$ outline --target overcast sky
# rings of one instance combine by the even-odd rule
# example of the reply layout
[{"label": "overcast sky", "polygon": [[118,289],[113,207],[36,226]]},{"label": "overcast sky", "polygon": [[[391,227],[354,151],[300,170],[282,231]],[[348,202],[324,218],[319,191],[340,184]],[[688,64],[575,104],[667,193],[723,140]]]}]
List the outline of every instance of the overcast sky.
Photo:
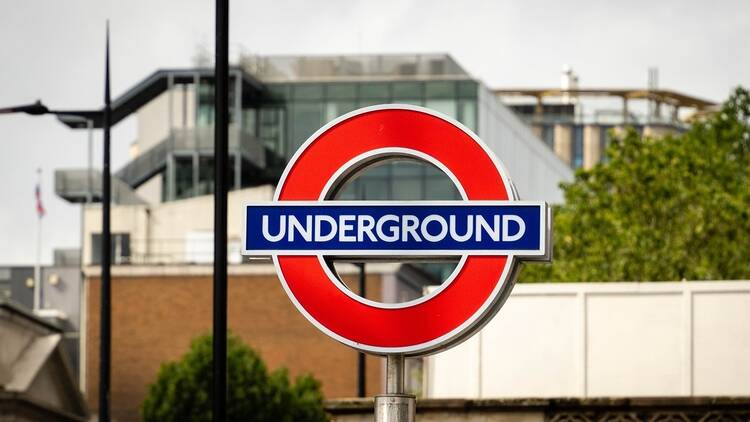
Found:
[{"label": "overcast sky", "polygon": [[[318,1],[234,1],[230,4],[231,47],[261,54],[320,54],[449,52],[465,69],[491,87],[532,86],[559,86],[561,65],[570,64],[580,76],[581,85],[592,87],[645,87],[648,66],[659,66],[660,86],[717,101],[723,100],[735,85],[750,85],[750,1],[516,1],[354,0]],[[189,66],[198,45],[213,46],[213,2],[209,0],[139,0],[117,1],[0,0],[0,106],[27,103],[39,98],[52,108],[86,108],[102,106],[104,22],[109,17],[112,31],[112,95],[116,96],[159,67]],[[86,166],[86,133],[67,129],[51,117],[0,116],[0,176],[0,235],[0,264],[32,264],[36,257],[34,191],[37,167],[43,169],[43,201],[48,213],[43,221],[43,261],[51,263],[53,247],[78,247],[80,209],[54,196],[53,175],[54,169]],[[113,168],[117,169],[127,160],[127,147],[135,136],[136,124],[131,118],[113,131]],[[94,157],[99,167],[101,150],[96,148]]]}]

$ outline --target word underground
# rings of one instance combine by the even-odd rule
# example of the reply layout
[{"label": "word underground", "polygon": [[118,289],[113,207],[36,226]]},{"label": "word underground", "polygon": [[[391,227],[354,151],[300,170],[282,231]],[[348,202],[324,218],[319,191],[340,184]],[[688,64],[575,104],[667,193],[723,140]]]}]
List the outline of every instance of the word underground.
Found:
[{"label": "word underground", "polygon": [[386,205],[374,203],[368,204],[359,202],[355,205],[329,205],[325,203],[286,205],[282,203],[263,206],[247,205],[247,217],[246,250],[287,252],[292,251],[318,253],[322,250],[359,252],[392,250],[397,251],[441,251],[450,252],[470,250],[541,250],[545,204],[508,205],[508,203],[485,205],[474,205],[470,202],[465,205]]},{"label": "word underground", "polygon": [[[444,240],[448,236],[455,241],[464,242],[474,236],[479,243],[485,234],[494,241],[514,241],[520,239],[526,230],[524,221],[517,215],[502,215],[502,232],[500,228],[501,215],[495,215],[491,224],[481,215],[468,215],[463,235],[458,233],[455,215],[450,215],[447,220],[442,215],[430,214],[421,221],[416,215],[399,215],[387,214],[377,220],[371,215],[350,215],[340,215],[336,218],[328,215],[307,215],[303,224],[296,215],[279,215],[278,233],[271,234],[268,214],[262,216],[262,232],[265,239],[271,242],[278,242],[286,237],[288,242],[294,242],[296,235],[308,242],[326,242],[336,238],[341,242],[363,242],[366,236],[372,242],[422,241],[437,242]],[[519,227],[514,235],[509,234],[509,224],[513,220]],[[430,234],[430,226],[432,222],[434,232]]]}]

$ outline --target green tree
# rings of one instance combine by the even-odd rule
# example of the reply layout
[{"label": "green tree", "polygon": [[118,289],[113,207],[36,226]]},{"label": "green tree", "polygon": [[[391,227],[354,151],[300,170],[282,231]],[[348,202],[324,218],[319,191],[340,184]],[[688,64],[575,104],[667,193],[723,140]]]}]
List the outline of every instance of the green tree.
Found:
[{"label": "green tree", "polygon": [[653,139],[628,130],[616,136],[607,151],[608,161],[588,170],[577,170],[573,183],[563,185],[565,203],[554,210],[554,262],[550,265],[526,265],[521,276],[521,281],[637,281],[739,279],[750,277],[750,96],[745,89],[737,88],[719,111],[693,123],[684,133]]},{"label": "green tree", "polygon": [[[283,368],[269,374],[265,365],[257,353],[235,336],[230,335],[228,339],[228,385],[227,416],[229,421],[328,421],[322,405],[323,400],[319,381],[308,375],[299,376],[294,383],[290,382],[287,370]],[[212,336],[206,335],[197,338],[192,342],[190,350],[180,361],[166,363],[162,365],[155,383],[151,385],[142,407],[143,421],[211,421],[211,406],[210,393],[213,381],[212,368]]]}]

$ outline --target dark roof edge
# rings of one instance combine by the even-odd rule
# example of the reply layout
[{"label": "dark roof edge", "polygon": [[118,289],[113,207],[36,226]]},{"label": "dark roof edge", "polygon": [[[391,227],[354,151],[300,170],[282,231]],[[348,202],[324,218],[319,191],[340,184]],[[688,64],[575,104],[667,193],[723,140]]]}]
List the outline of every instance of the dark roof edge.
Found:
[{"label": "dark roof edge", "polygon": [[58,333],[63,333],[64,331],[61,327],[51,322],[33,314],[33,313],[24,307],[16,303],[8,301],[0,301],[0,309],[4,309],[10,312],[10,313],[21,317],[36,324],[41,325],[49,329]]},{"label": "dark roof edge", "polygon": [[[196,76],[200,78],[213,78],[215,69],[206,67],[198,67],[196,68],[176,68],[160,69],[155,71],[134,85],[112,101],[112,127],[129,116],[151,100],[167,90],[169,77],[173,78],[174,83],[187,83],[192,81]],[[55,113],[59,121],[73,129],[87,129],[87,121],[91,120],[94,128],[101,128],[103,123],[102,109],[92,110],[56,110]],[[233,66],[228,70],[232,73],[240,72],[244,84],[257,90],[263,89],[263,84],[238,66]]]}]

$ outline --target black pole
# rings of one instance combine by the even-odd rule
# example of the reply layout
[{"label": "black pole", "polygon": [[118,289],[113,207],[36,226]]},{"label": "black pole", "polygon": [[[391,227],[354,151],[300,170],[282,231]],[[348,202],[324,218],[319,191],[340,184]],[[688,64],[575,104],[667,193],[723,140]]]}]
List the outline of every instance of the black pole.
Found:
[{"label": "black pole", "polygon": [[103,157],[102,186],[103,192],[102,215],[101,274],[100,339],[100,368],[99,391],[99,422],[110,422],[110,389],[111,325],[111,282],[110,273],[112,245],[110,227],[110,211],[111,191],[110,168],[110,131],[111,109],[110,86],[109,49],[109,24],[107,20],[106,33],[105,62],[105,83],[103,125]]},{"label": "black pole", "polygon": [[228,170],[228,83],[229,75],[228,52],[228,0],[216,0],[215,55],[215,128],[214,139],[215,143],[214,154],[215,159],[214,202],[214,256],[213,301],[213,392],[212,410],[214,422],[222,422],[226,420],[227,374],[227,195],[228,185],[227,180]]},{"label": "black pole", "polygon": [[[358,351],[358,397],[366,397],[366,357],[364,353]],[[359,266],[359,286],[360,296],[365,299],[366,296],[366,287],[365,264],[361,263]]]}]

